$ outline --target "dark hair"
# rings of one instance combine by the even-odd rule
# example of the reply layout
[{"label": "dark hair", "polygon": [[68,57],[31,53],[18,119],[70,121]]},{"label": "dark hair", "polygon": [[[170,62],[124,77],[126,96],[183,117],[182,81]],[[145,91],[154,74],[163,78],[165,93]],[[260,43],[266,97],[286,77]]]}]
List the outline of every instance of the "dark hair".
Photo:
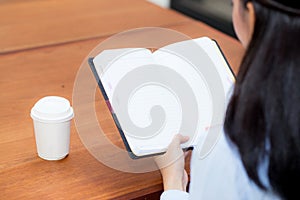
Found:
[{"label": "dark hair", "polygon": [[[237,75],[235,87],[231,99],[227,108],[224,127],[226,134],[232,143],[236,145],[241,157],[241,159],[249,177],[261,188],[265,190],[269,189],[267,185],[260,179],[259,170],[266,160],[268,164],[267,173],[272,190],[284,199],[300,199],[299,187],[300,183],[300,65],[300,14],[299,6],[296,7],[295,1],[256,0],[252,0],[256,15],[254,31]],[[288,11],[287,8],[293,8]]]}]

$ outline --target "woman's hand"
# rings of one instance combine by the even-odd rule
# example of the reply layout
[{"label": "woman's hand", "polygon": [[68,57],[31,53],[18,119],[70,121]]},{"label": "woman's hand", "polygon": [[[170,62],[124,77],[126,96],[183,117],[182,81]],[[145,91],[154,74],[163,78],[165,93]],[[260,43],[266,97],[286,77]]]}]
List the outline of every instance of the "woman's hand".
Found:
[{"label": "woman's hand", "polygon": [[168,148],[167,152],[164,154],[155,158],[155,161],[161,172],[163,180],[164,190],[179,190],[186,191],[186,189],[188,181],[188,177],[187,173],[184,168],[185,164],[185,154],[182,149],[180,145],[181,144],[187,142],[189,139],[189,137],[180,135],[181,134],[177,134],[173,139]]}]

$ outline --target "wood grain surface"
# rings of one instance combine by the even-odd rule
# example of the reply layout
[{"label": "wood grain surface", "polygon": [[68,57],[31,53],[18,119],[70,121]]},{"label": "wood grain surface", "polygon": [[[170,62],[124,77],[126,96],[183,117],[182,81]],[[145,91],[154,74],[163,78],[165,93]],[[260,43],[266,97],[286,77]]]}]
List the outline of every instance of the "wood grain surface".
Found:
[{"label": "wood grain surface", "polygon": [[0,7],[1,18],[0,19],[0,36],[1,40],[0,47],[0,53],[8,52],[25,49],[74,41],[78,41],[101,36],[107,36],[128,29],[150,26],[161,26],[173,24],[178,24],[189,21],[190,19],[173,11],[164,9],[143,0],[58,0],[43,0],[39,1],[28,0],[24,1],[16,1],[12,3],[7,3],[10,1],[4,1]]}]

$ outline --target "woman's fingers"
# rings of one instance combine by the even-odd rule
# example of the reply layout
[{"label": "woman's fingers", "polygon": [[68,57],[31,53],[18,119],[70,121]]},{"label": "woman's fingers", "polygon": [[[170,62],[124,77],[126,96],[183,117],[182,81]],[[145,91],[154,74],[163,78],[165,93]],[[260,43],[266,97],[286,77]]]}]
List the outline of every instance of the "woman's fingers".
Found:
[{"label": "woman's fingers", "polygon": [[182,144],[188,141],[189,139],[189,137],[188,136],[184,136],[180,134],[176,134],[173,139],[173,142],[171,143]]},{"label": "woman's fingers", "polygon": [[155,161],[158,166],[160,169],[168,166],[172,164],[182,157],[184,157],[183,152],[180,145],[188,141],[189,139],[189,137],[188,136],[184,136],[180,134],[176,134],[173,139],[168,148],[166,153],[162,155],[155,158]]}]

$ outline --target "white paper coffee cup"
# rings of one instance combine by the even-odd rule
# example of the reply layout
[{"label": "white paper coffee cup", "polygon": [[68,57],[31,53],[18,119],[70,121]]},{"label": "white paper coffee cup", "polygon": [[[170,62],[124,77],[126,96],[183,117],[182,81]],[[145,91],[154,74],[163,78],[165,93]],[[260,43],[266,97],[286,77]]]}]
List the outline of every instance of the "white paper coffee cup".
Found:
[{"label": "white paper coffee cup", "polygon": [[35,135],[36,145],[38,156],[46,160],[59,160],[64,158],[69,154],[70,134],[70,124],[71,120],[74,116],[73,109],[70,105],[69,101],[63,97],[53,96],[47,96],[42,98],[37,102],[35,104],[31,110],[31,116],[33,120],[34,130]]}]

